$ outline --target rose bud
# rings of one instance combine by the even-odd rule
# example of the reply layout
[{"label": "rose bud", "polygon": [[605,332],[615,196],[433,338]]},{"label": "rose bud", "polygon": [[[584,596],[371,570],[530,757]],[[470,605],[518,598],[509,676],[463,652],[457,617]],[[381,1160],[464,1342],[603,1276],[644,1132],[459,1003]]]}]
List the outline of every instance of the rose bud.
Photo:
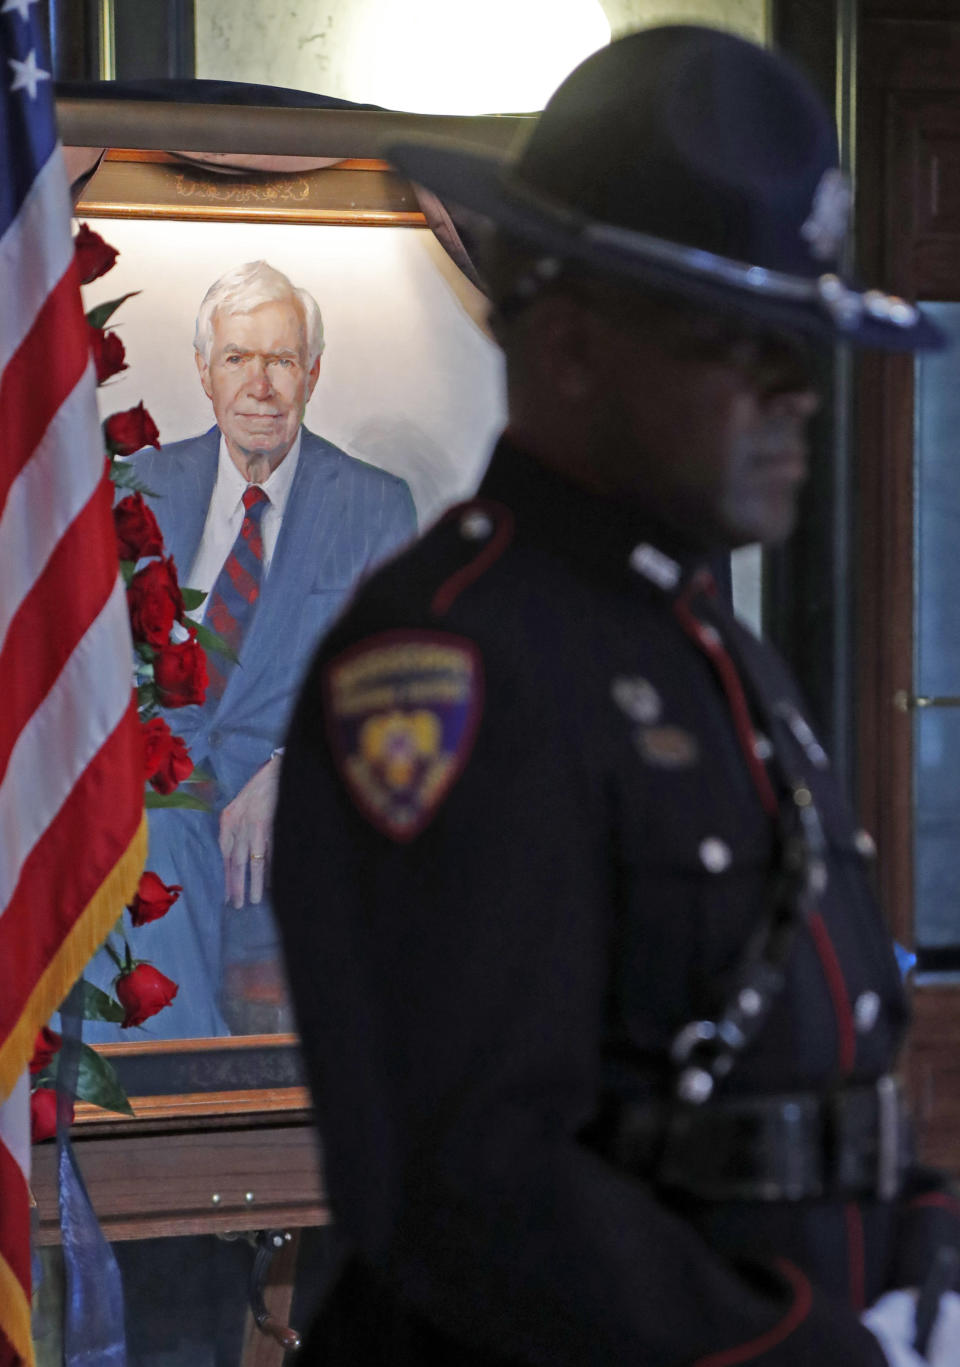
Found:
[{"label": "rose bud", "polygon": [[30,1075],[37,1075],[49,1064],[61,1047],[62,1043],[62,1036],[45,1025],[38,1033],[35,1040],[34,1049],[29,1065]]},{"label": "rose bud", "polygon": [[134,562],[146,556],[161,555],[164,549],[162,535],[153,512],[145,502],[141,493],[137,492],[120,500],[112,509],[120,559]]},{"label": "rose bud", "polygon": [[109,244],[98,234],[90,229],[86,223],[81,223],[78,231],[74,238],[74,249],[81,284],[87,284],[108,272],[114,264],[119,254],[118,250]]},{"label": "rose bud", "polygon": [[89,333],[95,363],[97,385],[101,384],[107,379],[127,368],[125,361],[125,349],[121,340],[115,332],[105,332],[103,328],[90,328]]},{"label": "rose bud", "polygon": [[[57,1113],[57,1093],[54,1088],[42,1087],[32,1091],[30,1101],[31,1123],[31,1137],[33,1144],[52,1138],[56,1135]],[[68,1113],[71,1124],[74,1117],[74,1104],[70,1100]]]},{"label": "rose bud", "polygon": [[144,742],[144,777],[158,793],[167,794],[173,792],[193,772],[193,764],[186,745],[182,738],[173,734],[167,722],[162,717],[154,717],[142,726],[142,735]]},{"label": "rose bud", "polygon": [[148,445],[160,449],[159,430],[141,401],[136,407],[113,414],[106,420],[104,431],[106,445],[112,454],[118,456],[127,456]]},{"label": "rose bud", "polygon": [[159,971],[150,963],[143,961],[135,964],[131,971],[123,974],[117,980],[115,990],[118,999],[126,1011],[121,1026],[128,1027],[139,1025],[171,1003],[178,991],[178,985]]},{"label": "rose bud", "polygon": [[182,885],[166,885],[153,871],[145,871],[141,877],[137,892],[128,908],[134,926],[141,926],[161,918],[178,899],[182,889]]},{"label": "rose bud", "polygon": [[143,641],[157,648],[167,645],[172,625],[184,614],[184,606],[172,558],[152,561],[134,575],[127,590],[128,605],[132,632],[135,640]]},{"label": "rose bud", "polygon": [[159,651],[154,661],[154,681],[160,705],[169,708],[198,704],[203,702],[208,684],[208,677],[205,653],[194,638],[183,643],[167,645]]}]

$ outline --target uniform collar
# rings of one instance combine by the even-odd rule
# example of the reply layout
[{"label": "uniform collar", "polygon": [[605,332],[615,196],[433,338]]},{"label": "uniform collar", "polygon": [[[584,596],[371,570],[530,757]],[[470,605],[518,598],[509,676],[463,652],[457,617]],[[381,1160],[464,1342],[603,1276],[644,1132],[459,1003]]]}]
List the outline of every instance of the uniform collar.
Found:
[{"label": "uniform collar", "polygon": [[709,556],[679,543],[677,536],[633,508],[625,507],[622,501],[596,493],[572,482],[523,451],[506,435],[499,440],[477,496],[505,504],[515,515],[518,539],[537,541],[565,558],[619,578],[638,578],[668,593],[682,589],[697,572],[710,566]]}]

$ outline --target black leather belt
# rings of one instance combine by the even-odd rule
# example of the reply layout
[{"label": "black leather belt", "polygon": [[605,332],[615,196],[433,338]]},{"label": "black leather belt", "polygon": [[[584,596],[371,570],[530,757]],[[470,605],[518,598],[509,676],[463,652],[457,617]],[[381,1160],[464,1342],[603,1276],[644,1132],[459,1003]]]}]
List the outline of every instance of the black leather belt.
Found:
[{"label": "black leather belt", "polygon": [[593,1148],[618,1167],[657,1185],[709,1201],[795,1201],[820,1198],[842,1199],[872,1197],[891,1201],[900,1190],[903,1174],[912,1158],[909,1125],[897,1082],[889,1075],[870,1085],[842,1087],[830,1093],[800,1092],[758,1096],[722,1097],[698,1107],[666,1102],[616,1103],[585,1138]]}]

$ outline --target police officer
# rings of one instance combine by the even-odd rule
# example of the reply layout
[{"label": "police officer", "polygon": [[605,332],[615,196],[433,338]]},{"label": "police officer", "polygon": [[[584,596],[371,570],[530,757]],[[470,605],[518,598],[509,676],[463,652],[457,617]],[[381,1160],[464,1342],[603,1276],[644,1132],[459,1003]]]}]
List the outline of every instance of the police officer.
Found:
[{"label": "police officer", "polygon": [[[814,408],[808,348],[837,341],[903,350],[938,344],[936,329],[905,301],[847,284],[834,270],[849,205],[829,118],[806,82],[784,59],[736,38],[694,26],[636,33],[593,55],[558,89],[519,159],[505,164],[462,148],[414,142],[394,150],[405,173],[498,225],[487,269],[508,372],[509,424],[478,492],[366,585],[320,650],[287,745],[276,837],[276,899],[322,1135],[329,1193],[348,1253],[307,1355],[328,1367],[535,1365],[539,1367],[789,1367],[831,1364],[960,1364],[960,1297],[949,1287],[960,1209],[940,1178],[912,1162],[894,1069],[908,1013],[889,938],[868,891],[869,841],[853,828],[793,682],[774,654],[731,617],[708,570],[717,551],[787,535],[806,466],[805,426]],[[940,1275],[931,1315],[917,1342],[916,1289]]]}]

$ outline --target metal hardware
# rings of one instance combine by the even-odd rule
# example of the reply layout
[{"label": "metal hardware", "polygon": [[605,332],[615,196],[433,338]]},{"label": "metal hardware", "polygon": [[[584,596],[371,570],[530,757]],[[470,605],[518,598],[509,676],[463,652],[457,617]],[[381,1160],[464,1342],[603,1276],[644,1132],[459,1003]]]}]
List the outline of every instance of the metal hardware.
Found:
[{"label": "metal hardware", "polygon": [[301,1337],[295,1329],[282,1325],[266,1307],[263,1294],[269,1268],[277,1252],[292,1241],[291,1232],[275,1229],[264,1229],[257,1231],[252,1241],[256,1250],[248,1288],[251,1312],[259,1330],[271,1338],[286,1352],[297,1351],[301,1345]]},{"label": "metal hardware", "polygon": [[931,708],[951,708],[960,707],[960,695],[913,695],[904,690],[897,690],[892,697],[893,706],[898,710],[906,712]]},{"label": "metal hardware", "polygon": [[893,1200],[899,1189],[899,1171],[901,1143],[901,1115],[897,1083],[892,1076],[886,1075],[878,1079],[876,1086],[878,1102],[878,1165],[877,1188],[880,1200]]},{"label": "metal hardware", "polygon": [[714,1041],[717,1035],[717,1024],[710,1020],[695,1020],[684,1026],[672,1042],[670,1051],[673,1061],[678,1064],[685,1064],[698,1045]]}]

